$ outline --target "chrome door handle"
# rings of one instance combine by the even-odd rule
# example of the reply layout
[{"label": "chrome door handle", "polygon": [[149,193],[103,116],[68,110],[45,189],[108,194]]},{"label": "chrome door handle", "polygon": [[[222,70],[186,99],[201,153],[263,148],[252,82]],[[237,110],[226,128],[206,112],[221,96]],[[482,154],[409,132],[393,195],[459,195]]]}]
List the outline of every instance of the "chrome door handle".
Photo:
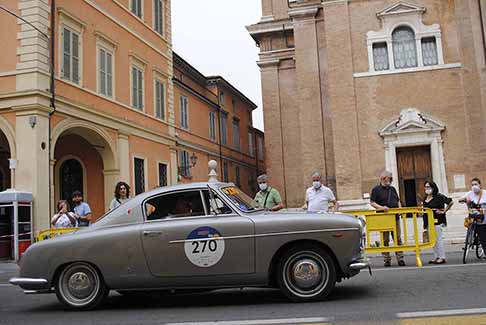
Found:
[{"label": "chrome door handle", "polygon": [[143,231],[143,235],[145,236],[152,237],[159,236],[163,234],[162,231]]}]

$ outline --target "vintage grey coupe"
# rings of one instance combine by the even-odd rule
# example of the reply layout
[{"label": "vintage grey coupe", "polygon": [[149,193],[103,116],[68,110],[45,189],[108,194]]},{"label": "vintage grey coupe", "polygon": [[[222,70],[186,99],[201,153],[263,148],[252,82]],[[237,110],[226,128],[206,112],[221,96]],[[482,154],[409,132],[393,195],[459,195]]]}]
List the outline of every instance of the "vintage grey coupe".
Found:
[{"label": "vintage grey coupe", "polygon": [[365,225],[355,217],[343,214],[308,214],[303,211],[274,213],[255,208],[254,201],[232,184],[207,182],[165,187],[141,194],[108,213],[85,229],[36,243],[27,250],[20,260],[20,277],[9,280],[11,284],[18,285],[29,293],[44,293],[55,292],[61,302],[74,309],[90,309],[99,305],[112,289],[122,293],[187,289],[191,290],[240,287],[278,287],[291,301],[306,301],[326,298],[333,289],[335,283],[358,274],[360,270],[369,267],[363,253],[362,236]]}]

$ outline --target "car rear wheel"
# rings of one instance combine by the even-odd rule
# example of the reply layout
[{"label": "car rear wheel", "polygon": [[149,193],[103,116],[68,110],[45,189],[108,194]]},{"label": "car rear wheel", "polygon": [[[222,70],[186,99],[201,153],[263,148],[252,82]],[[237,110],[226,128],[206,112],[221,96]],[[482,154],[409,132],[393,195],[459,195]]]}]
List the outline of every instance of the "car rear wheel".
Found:
[{"label": "car rear wheel", "polygon": [[69,265],[62,270],[57,279],[55,285],[55,289],[58,300],[71,309],[86,310],[94,309],[102,303],[109,294],[109,290],[105,284],[101,275],[98,270],[88,263],[78,262]]},{"label": "car rear wheel", "polygon": [[290,248],[281,258],[278,265],[278,281],[281,291],[292,301],[299,302],[324,299],[330,294],[334,287],[336,282],[336,268],[332,258],[326,251],[314,245],[301,245]]}]

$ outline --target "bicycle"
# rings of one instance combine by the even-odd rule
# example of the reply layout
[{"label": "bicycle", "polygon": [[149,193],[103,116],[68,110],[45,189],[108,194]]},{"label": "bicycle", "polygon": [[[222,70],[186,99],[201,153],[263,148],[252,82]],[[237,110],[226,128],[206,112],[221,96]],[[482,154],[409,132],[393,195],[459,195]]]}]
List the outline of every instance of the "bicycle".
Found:
[{"label": "bicycle", "polygon": [[463,264],[466,264],[469,253],[473,250],[475,250],[476,256],[479,260],[483,257],[485,253],[480,243],[478,234],[476,230],[478,224],[482,223],[485,216],[485,208],[470,208],[468,218],[470,220],[469,224],[467,228],[467,232],[465,242],[465,246],[463,249]]}]

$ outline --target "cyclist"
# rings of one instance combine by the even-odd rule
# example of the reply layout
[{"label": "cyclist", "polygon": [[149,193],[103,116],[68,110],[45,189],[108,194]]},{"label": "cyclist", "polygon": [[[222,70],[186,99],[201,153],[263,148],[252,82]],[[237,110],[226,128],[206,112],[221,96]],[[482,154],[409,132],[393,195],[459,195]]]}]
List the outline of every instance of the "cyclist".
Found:
[{"label": "cyclist", "polygon": [[[467,193],[465,197],[459,200],[460,203],[467,203],[469,208],[474,209],[480,209],[481,213],[483,216],[481,224],[478,224],[476,230],[478,234],[480,242],[484,252],[486,252],[486,218],[484,218],[484,209],[486,209],[486,190],[482,189],[481,181],[477,178],[473,178],[471,181],[471,191]],[[486,260],[486,256],[483,256],[483,260]]]}]

